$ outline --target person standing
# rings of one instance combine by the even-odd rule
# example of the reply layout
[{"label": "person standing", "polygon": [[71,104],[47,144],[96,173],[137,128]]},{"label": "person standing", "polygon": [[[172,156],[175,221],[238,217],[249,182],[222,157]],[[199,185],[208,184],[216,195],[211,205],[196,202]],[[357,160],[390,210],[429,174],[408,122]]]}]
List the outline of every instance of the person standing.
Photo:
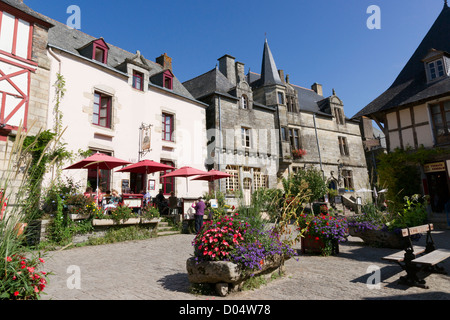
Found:
[{"label": "person standing", "polygon": [[196,212],[195,215],[195,230],[197,234],[199,232],[201,228],[203,223],[203,219],[204,213],[206,206],[201,197],[200,197],[197,202],[194,208]]},{"label": "person standing", "polygon": [[177,214],[178,204],[178,198],[176,197],[174,192],[172,190],[171,195],[168,200],[169,201],[169,205],[170,211],[172,214]]}]

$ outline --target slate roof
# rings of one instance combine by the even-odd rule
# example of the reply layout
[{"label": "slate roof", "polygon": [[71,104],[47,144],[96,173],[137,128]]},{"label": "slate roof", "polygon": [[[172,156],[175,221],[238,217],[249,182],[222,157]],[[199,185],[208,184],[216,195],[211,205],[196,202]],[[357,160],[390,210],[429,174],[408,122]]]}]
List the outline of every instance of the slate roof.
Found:
[{"label": "slate roof", "polygon": [[[327,99],[318,94],[314,91],[294,84],[290,84],[297,92],[298,94],[299,110],[313,113],[322,115],[331,116],[331,114],[327,113],[321,111],[319,107],[319,102]],[[261,85],[261,75],[252,72],[248,72],[247,78],[252,87],[255,87]]]},{"label": "slate roof", "polygon": [[268,43],[266,38],[264,45],[261,72],[261,81],[260,85],[264,86],[269,85],[278,84],[283,85],[281,80],[272,54],[268,44]]},{"label": "slate roof", "polygon": [[24,4],[22,0],[0,0],[0,1],[5,3],[35,18],[45,22],[50,25],[52,24],[50,20],[46,17],[33,10],[25,4]]},{"label": "slate roof", "polygon": [[429,99],[439,97],[450,93],[450,77],[431,83],[427,83],[426,72],[423,60],[432,48],[441,51],[450,52],[450,9],[446,2],[440,14],[414,53],[404,67],[391,86],[383,93],[356,114],[353,118],[357,118],[389,110],[396,107],[419,104]]},{"label": "slate roof", "polygon": [[[83,57],[78,50],[84,47],[93,41],[98,39],[74,28],[70,28],[64,24],[50,18],[33,10],[19,0],[0,0],[1,1],[35,18],[47,23],[50,28],[48,36],[48,46],[56,48],[77,56]],[[91,60],[91,61],[116,72],[123,73],[123,63],[126,59],[130,60],[136,56],[136,55],[111,44],[107,43],[109,48],[107,65]],[[173,89],[168,91],[192,100],[194,100],[193,96],[184,87],[176,77],[173,77]],[[150,78],[164,70],[161,65],[151,60],[145,59],[146,63],[149,66]],[[154,86],[161,87],[156,83],[150,83]]]},{"label": "slate roof", "polygon": [[212,94],[217,93],[227,94],[235,87],[231,83],[216,66],[215,68],[201,75],[194,78],[183,83],[184,87],[190,92],[195,99],[201,99]]},{"label": "slate roof", "polygon": [[[94,40],[98,39],[76,29],[70,28],[64,24],[54,20],[52,20],[54,26],[49,30],[48,43],[49,46],[62,50],[77,56],[82,57],[78,50]],[[136,56],[136,53],[132,53],[122,49],[107,42],[108,48],[109,46],[108,55],[107,66],[111,69],[118,72],[122,72],[120,66],[127,59],[131,59]],[[175,76],[173,79],[173,92],[179,95],[186,97],[190,99],[194,99],[192,96]],[[163,67],[159,64],[151,60],[145,59],[146,62],[149,67],[150,78],[163,71]],[[155,82],[153,85],[157,85]]]}]

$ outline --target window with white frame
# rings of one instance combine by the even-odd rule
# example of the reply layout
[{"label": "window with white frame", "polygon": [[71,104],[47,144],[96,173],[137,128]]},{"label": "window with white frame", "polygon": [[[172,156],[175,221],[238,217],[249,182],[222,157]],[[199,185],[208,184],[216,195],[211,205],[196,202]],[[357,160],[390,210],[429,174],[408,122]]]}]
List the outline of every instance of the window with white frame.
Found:
[{"label": "window with white frame", "polygon": [[268,176],[262,173],[260,168],[254,168],[253,171],[253,190],[257,190],[260,188],[267,188]]},{"label": "window with white frame", "polygon": [[225,172],[231,175],[231,176],[226,178],[226,192],[228,193],[232,193],[235,191],[240,190],[239,183],[239,168],[238,166],[228,165],[226,168]]},{"label": "window with white frame", "polygon": [[445,75],[445,71],[444,66],[442,59],[439,59],[428,63],[429,76],[429,80],[433,80],[444,76]]},{"label": "window with white frame", "polygon": [[243,127],[241,129],[241,142],[243,147],[250,148],[251,146],[251,129]]},{"label": "window with white frame", "polygon": [[244,109],[248,109],[248,97],[246,95],[242,95],[240,101],[241,99],[241,108]]}]

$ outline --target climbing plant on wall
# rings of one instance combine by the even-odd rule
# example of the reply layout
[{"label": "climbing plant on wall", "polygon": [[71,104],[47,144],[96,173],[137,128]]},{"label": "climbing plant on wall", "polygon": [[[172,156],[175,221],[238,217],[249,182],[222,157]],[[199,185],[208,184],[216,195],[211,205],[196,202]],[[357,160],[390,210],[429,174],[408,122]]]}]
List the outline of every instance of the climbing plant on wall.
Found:
[{"label": "climbing plant on wall", "polygon": [[421,166],[435,157],[443,154],[450,153],[448,150],[437,148],[427,149],[422,146],[416,150],[409,148],[405,150],[399,149],[389,153],[383,153],[378,155],[378,163],[377,167],[380,184],[388,189],[386,197],[390,202],[390,206],[394,206],[394,210],[400,209],[403,204],[403,200],[405,196],[409,197],[415,194],[422,194],[421,181]]}]

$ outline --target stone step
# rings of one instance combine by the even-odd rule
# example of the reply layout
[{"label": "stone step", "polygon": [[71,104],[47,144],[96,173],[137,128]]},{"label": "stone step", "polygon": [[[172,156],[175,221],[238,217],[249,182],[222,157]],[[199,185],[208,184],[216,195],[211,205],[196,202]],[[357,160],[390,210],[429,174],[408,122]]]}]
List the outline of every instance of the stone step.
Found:
[{"label": "stone step", "polygon": [[176,234],[180,234],[180,231],[176,230],[171,230],[172,228],[169,224],[168,222],[164,222],[162,221],[158,223],[157,234],[159,236],[163,236]]},{"label": "stone step", "polygon": [[165,236],[169,235],[180,234],[180,231],[174,230],[170,230],[172,231],[161,231],[163,232],[158,231],[157,235],[160,236]]}]

